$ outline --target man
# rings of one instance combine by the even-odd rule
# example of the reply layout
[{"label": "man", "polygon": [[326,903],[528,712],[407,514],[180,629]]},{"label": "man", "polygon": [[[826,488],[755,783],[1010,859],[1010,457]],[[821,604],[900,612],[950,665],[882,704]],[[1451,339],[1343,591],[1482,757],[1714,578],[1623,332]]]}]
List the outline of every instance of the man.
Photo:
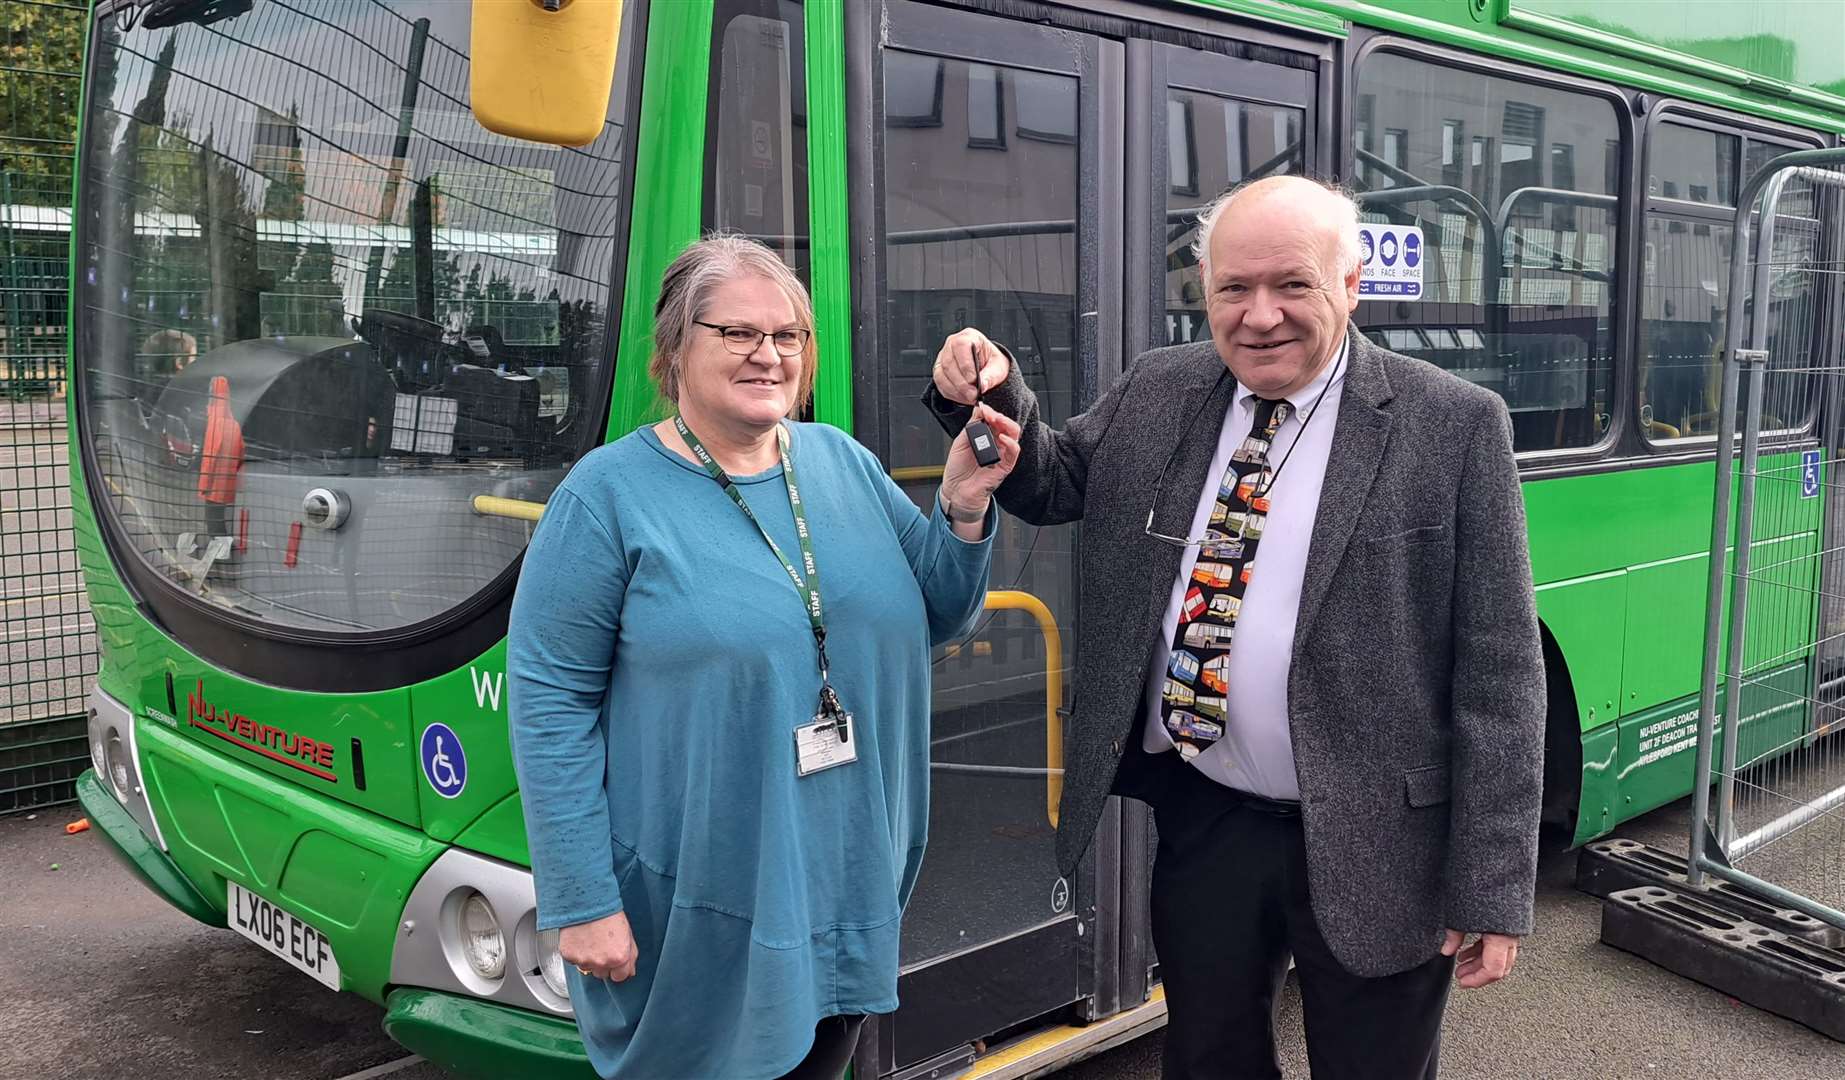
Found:
[{"label": "man", "polygon": [[1198,246],[1212,340],[1144,353],[1091,410],[1052,431],[1006,353],[972,329],[953,335],[939,353],[927,402],[956,431],[981,385],[986,403],[1022,422],[1021,460],[996,497],[1008,512],[1039,525],[1082,519],[1079,698],[1072,720],[1057,854],[1067,874],[1082,857],[1110,791],[1150,802],[1161,837],[1153,877],[1152,922],[1169,1008],[1165,1077],[1279,1077],[1271,1019],[1290,953],[1298,970],[1315,1080],[1434,1077],[1448,985],[1483,986],[1507,975],[1532,921],[1545,702],[1544,679],[1508,412],[1498,397],[1423,362],[1382,350],[1348,328],[1359,297],[1358,210],[1350,198],[1310,180],[1284,177],[1261,180],[1225,195],[1202,214]]},{"label": "man", "polygon": [[172,377],[185,370],[197,358],[197,340],[193,335],[176,329],[162,329],[151,334],[141,343],[133,361],[133,382],[139,388],[137,395],[149,408],[153,406]]},{"label": "man", "polygon": [[137,358],[145,369],[157,375],[171,376],[182,371],[197,358],[197,340],[193,335],[176,329],[164,329],[149,335],[141,345]]}]

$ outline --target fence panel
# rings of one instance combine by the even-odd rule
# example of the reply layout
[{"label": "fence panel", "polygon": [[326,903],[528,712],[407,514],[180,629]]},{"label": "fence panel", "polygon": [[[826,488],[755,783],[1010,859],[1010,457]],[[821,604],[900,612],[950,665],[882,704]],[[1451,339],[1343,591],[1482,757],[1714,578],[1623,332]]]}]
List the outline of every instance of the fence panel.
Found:
[{"label": "fence panel", "polygon": [[1785,164],[1762,178],[1760,202],[1739,212],[1722,412],[1742,437],[1732,470],[1730,446],[1721,447],[1714,536],[1727,536],[1730,558],[1712,566],[1706,680],[1697,767],[1714,785],[1715,817],[1707,835],[1702,810],[1709,788],[1701,783],[1692,839],[1691,882],[1698,885],[1705,873],[1755,890],[1773,901],[1845,929],[1845,735],[1838,730],[1841,700],[1841,573],[1845,571],[1845,533],[1839,528],[1845,485],[1839,450],[1845,445],[1845,362],[1836,333],[1845,279],[1840,217],[1845,193],[1845,153],[1816,153],[1808,164]]},{"label": "fence panel", "polygon": [[87,5],[56,0],[0,0],[0,647],[0,813],[67,801],[71,782],[87,763],[83,695],[97,668],[96,639],[76,560],[68,484],[67,390],[68,262],[74,147]]}]

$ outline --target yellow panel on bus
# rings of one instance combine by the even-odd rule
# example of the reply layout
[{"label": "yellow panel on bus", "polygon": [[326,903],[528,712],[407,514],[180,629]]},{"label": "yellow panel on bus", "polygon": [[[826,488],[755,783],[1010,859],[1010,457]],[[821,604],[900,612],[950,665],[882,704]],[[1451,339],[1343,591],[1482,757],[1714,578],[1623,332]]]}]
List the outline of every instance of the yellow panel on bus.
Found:
[{"label": "yellow panel on bus", "polygon": [[474,0],[472,16],[471,107],[478,121],[489,130],[517,138],[569,146],[587,145],[601,132],[607,113],[618,45],[622,0]]}]

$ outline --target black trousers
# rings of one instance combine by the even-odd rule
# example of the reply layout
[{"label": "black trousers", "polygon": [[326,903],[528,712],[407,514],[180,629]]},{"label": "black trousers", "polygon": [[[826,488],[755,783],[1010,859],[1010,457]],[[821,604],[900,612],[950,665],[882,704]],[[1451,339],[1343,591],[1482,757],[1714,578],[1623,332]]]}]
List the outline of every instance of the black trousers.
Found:
[{"label": "black trousers", "polygon": [[816,1027],[813,1045],[808,1055],[791,1071],[785,1074],[780,1080],[840,1080],[854,1052],[865,1017],[861,1015],[847,1016],[831,1016],[822,1019]]},{"label": "black trousers", "polygon": [[1301,989],[1308,1054],[1314,1080],[1435,1080],[1441,1021],[1452,978],[1453,960],[1438,953],[1423,965],[1380,979],[1351,974],[1330,952],[1310,907],[1302,819],[1279,805],[1240,797],[1170,755],[1170,775],[1154,803],[1159,842],[1152,884],[1152,930],[1169,1007],[1163,1066],[1165,1080],[1281,1080],[1273,1031],[1275,1007],[1292,953]]}]

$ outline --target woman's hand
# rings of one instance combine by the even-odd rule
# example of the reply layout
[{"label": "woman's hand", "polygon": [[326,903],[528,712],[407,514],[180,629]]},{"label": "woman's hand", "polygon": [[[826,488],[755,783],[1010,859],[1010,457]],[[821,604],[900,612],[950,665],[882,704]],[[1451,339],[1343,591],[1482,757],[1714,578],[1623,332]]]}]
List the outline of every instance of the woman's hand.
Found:
[{"label": "woman's hand", "polygon": [[638,951],[625,913],[617,913],[594,921],[565,927],[560,931],[559,950],[564,961],[576,967],[585,975],[617,982],[624,981],[635,974]]},{"label": "woman's hand", "polygon": [[996,464],[982,468],[977,463],[965,428],[951,444],[939,492],[943,508],[955,524],[957,535],[964,535],[961,526],[967,526],[971,534],[963,538],[978,539],[991,496],[1016,465],[1020,451],[1020,427],[1016,422],[982,403],[975,407],[974,418],[985,421],[991,429],[1001,458]]}]

